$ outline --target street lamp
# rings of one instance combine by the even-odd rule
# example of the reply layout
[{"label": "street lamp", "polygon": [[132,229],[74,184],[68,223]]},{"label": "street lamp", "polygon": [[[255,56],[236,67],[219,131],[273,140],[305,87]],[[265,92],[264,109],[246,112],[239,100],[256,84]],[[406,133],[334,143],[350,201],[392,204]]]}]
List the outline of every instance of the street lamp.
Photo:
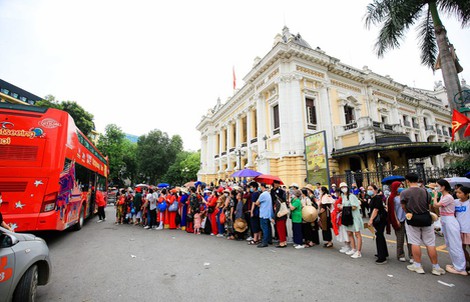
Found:
[{"label": "street lamp", "polygon": [[242,150],[242,149],[238,149],[234,151],[235,156],[238,156],[238,166],[239,166],[238,170],[241,170],[241,157],[245,155],[245,151]]}]

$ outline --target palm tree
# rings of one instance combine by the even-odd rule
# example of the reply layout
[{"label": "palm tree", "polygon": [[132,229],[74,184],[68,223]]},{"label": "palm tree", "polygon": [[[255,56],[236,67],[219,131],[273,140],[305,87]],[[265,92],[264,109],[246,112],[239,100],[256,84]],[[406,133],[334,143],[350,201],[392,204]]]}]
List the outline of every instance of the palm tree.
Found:
[{"label": "palm tree", "polygon": [[402,39],[409,28],[417,23],[419,32],[418,36],[421,53],[421,63],[435,70],[438,50],[439,51],[440,65],[449,103],[451,109],[455,109],[456,105],[453,97],[462,92],[458,77],[457,62],[454,58],[451,50],[452,46],[447,39],[447,32],[440,19],[439,15],[439,11],[455,17],[461,22],[462,28],[470,24],[470,0],[374,0],[367,7],[367,12],[365,16],[365,22],[367,29],[372,25],[382,25],[375,47],[378,56],[381,57],[390,49],[398,48]]}]

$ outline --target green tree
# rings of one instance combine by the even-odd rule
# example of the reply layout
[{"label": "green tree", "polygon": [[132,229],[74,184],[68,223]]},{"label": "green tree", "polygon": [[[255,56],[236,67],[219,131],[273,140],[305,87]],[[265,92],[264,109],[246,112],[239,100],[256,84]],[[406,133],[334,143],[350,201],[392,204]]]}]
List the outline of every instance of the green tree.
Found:
[{"label": "green tree", "polygon": [[450,106],[455,110],[454,96],[462,91],[461,90],[456,64],[451,52],[451,45],[448,40],[447,36],[447,32],[439,16],[439,11],[448,15],[456,17],[461,23],[462,27],[469,25],[470,21],[470,0],[375,0],[367,6],[367,12],[365,16],[365,22],[367,29],[372,25],[382,25],[375,47],[378,56],[381,57],[390,49],[398,48],[407,30],[412,26],[419,22],[418,29],[419,46],[421,50],[421,63],[424,65],[434,69],[436,62],[438,50],[439,52],[440,64]]},{"label": "green tree", "polygon": [[200,152],[195,152],[181,151],[177,156],[175,161],[169,168],[167,172],[162,179],[163,182],[167,182],[173,185],[182,185],[187,182],[193,180],[197,180],[197,173],[200,167]]},{"label": "green tree", "polygon": [[125,148],[126,142],[125,135],[121,129],[115,124],[110,124],[105,127],[105,133],[100,136],[97,145],[98,149],[105,155],[109,156],[109,166],[110,172],[109,176],[113,183],[117,183],[121,184],[123,175],[121,174],[128,169],[124,160],[125,156]]},{"label": "green tree", "polygon": [[462,159],[455,162],[449,165],[449,168],[453,169],[458,175],[462,176],[466,174],[466,173],[470,171],[470,141],[456,141],[448,144],[447,145],[452,152],[459,154],[460,154],[464,157]]},{"label": "green tree", "polygon": [[39,101],[35,104],[41,107],[54,108],[58,109],[63,110],[69,113],[74,120],[76,126],[88,137],[90,137],[91,132],[96,129],[93,121],[94,117],[91,113],[88,112],[82,107],[74,101],[64,101],[59,103],[53,95],[47,95],[44,100]]},{"label": "green tree", "polygon": [[182,151],[183,142],[180,136],[176,135],[170,138],[169,138],[168,134],[159,130],[153,130],[146,135],[139,137],[137,145],[137,151],[136,155],[138,170],[137,175],[138,181],[154,183],[164,175],[175,160],[178,153]]}]

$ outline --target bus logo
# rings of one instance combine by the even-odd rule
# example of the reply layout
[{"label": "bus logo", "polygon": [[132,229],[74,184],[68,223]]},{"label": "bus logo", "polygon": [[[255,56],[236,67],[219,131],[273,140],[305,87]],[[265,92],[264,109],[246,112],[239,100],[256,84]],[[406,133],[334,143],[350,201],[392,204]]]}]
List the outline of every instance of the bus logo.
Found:
[{"label": "bus logo", "polygon": [[1,128],[4,129],[11,129],[15,126],[14,125],[13,123],[4,121],[5,122],[1,122],[0,124],[2,125]]},{"label": "bus logo", "polygon": [[51,118],[47,118],[39,122],[39,125],[43,126],[45,128],[51,129],[56,128],[61,126],[61,124],[57,121]]}]

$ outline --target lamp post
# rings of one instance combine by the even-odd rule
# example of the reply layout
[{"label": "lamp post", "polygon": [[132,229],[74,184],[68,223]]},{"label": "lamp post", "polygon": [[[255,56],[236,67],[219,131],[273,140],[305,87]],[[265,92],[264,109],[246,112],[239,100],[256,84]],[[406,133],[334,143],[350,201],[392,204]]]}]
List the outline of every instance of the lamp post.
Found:
[{"label": "lamp post", "polygon": [[241,157],[245,155],[245,151],[244,151],[240,148],[238,149],[236,149],[234,153],[237,157],[238,155],[238,170],[241,170]]}]

